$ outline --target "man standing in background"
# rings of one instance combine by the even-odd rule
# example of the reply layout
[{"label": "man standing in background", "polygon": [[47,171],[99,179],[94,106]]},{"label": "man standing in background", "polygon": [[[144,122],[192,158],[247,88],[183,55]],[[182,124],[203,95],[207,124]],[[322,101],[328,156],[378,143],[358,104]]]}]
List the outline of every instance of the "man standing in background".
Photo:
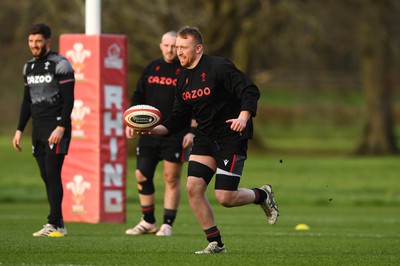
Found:
[{"label": "man standing in background", "polygon": [[66,235],[67,231],[64,225],[62,211],[63,188],[61,177],[61,172],[65,156],[68,152],[71,136],[71,121],[70,116],[73,108],[74,98],[74,71],[69,61],[64,57],[50,49],[51,39],[51,30],[49,26],[41,23],[32,26],[28,33],[28,44],[33,58],[26,63],[23,69],[24,83],[24,91],[18,126],[13,139],[14,150],[21,151],[20,145],[22,134],[28,121],[32,116],[32,152],[38,164],[41,176],[45,184],[47,197],[50,208],[50,212],[47,218],[47,224],[40,230],[34,233],[33,236],[40,236],[57,237]]}]

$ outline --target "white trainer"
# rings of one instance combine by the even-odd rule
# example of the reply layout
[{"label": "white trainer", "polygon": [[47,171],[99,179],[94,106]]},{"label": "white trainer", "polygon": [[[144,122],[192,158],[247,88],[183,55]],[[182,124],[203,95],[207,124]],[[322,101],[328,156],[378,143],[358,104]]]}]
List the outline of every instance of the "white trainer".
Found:
[{"label": "white trainer", "polygon": [[225,244],[223,247],[219,247],[217,242],[215,240],[214,242],[210,242],[207,247],[203,250],[199,251],[196,251],[195,254],[213,254],[222,253],[226,253]]},{"label": "white trainer", "polygon": [[54,237],[61,237],[66,235],[67,233],[66,228],[60,228],[56,227],[51,224],[45,224],[42,229],[38,231],[33,233],[33,236],[37,236]]},{"label": "white trainer", "polygon": [[172,226],[168,224],[163,224],[160,228],[156,234],[158,236],[171,236],[172,234]]},{"label": "white trainer", "polygon": [[58,229],[64,236],[67,235],[67,231],[66,227],[62,227],[64,228],[58,228]]},{"label": "white trainer", "polygon": [[263,210],[265,214],[267,217],[268,223],[272,225],[276,223],[279,215],[279,210],[274,198],[274,194],[272,191],[272,186],[270,185],[265,185],[261,187],[260,188],[260,189],[266,192],[268,196],[267,197],[265,201],[260,204],[260,206]]},{"label": "white trainer", "polygon": [[156,233],[157,231],[157,227],[156,223],[152,224],[148,223],[142,219],[141,220],[134,228],[127,229],[125,232],[126,234],[131,235],[138,235]]}]

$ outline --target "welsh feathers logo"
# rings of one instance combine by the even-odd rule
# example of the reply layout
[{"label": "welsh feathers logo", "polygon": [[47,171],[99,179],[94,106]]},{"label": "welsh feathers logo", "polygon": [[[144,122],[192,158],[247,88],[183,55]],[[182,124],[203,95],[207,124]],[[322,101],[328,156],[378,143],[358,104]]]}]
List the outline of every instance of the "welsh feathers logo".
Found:
[{"label": "welsh feathers logo", "polygon": [[74,70],[75,72],[75,78],[78,80],[84,80],[84,75],[83,71],[85,68],[85,60],[91,56],[91,51],[89,50],[84,49],[84,45],[81,43],[75,43],[72,50],[70,50],[66,51],[66,57],[70,59]]},{"label": "welsh feathers logo", "polygon": [[72,206],[72,208],[73,212],[78,213],[84,213],[85,211],[84,207],[82,204],[82,202],[85,198],[84,194],[86,190],[91,188],[91,183],[84,180],[82,175],[76,175],[73,177],[73,181],[66,183],[66,188],[67,190],[71,190],[72,194],[72,197],[71,197],[74,202]]},{"label": "welsh feathers logo", "polygon": [[72,133],[72,137],[77,138],[85,138],[86,136],[83,127],[85,123],[85,119],[86,115],[90,114],[91,110],[89,107],[85,106],[83,101],[77,98],[74,102],[74,106],[72,111],[71,113]]}]

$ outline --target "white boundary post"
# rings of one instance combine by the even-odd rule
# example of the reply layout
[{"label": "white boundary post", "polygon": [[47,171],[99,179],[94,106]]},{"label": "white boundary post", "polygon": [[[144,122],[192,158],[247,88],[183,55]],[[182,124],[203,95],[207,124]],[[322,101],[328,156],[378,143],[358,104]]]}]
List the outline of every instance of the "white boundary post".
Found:
[{"label": "white boundary post", "polygon": [[86,35],[100,35],[101,33],[101,0],[86,0],[85,3],[85,31]]}]

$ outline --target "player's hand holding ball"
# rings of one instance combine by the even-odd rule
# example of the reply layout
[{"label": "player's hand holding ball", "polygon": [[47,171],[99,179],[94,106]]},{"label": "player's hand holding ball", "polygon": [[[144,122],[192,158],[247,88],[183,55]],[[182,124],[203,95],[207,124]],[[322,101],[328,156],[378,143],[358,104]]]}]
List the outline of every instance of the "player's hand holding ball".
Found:
[{"label": "player's hand holding ball", "polygon": [[148,105],[136,105],[129,108],[125,111],[123,116],[125,125],[137,131],[145,130],[149,130],[159,124],[161,121],[162,116],[160,111],[156,108],[152,106]]},{"label": "player's hand holding ball", "polygon": [[136,105],[127,109],[124,113],[123,117],[125,125],[127,126],[125,131],[127,138],[132,139],[135,137],[135,134],[151,134],[150,131],[152,129],[156,126],[161,122],[162,116],[161,112],[156,108],[152,106],[148,105]]}]

